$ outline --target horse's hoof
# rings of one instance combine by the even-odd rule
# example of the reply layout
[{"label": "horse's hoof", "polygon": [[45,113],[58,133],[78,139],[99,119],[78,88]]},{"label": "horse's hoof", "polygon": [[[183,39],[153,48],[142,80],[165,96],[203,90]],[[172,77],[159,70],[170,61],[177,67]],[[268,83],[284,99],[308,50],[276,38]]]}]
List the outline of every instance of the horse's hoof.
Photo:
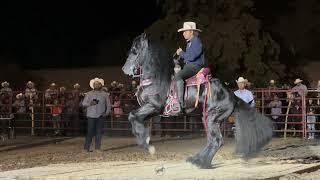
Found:
[{"label": "horse's hoof", "polygon": [[193,165],[199,168],[200,169],[208,169],[212,168],[211,164],[208,164],[199,158],[191,157],[190,156],[187,160],[187,162],[189,162]]},{"label": "horse's hoof", "polygon": [[155,147],[151,145],[148,147],[148,152],[152,155],[156,154],[155,153]]},{"label": "horse's hoof", "polygon": [[186,162],[191,163],[193,162],[194,158],[195,157],[188,157],[186,160]]}]

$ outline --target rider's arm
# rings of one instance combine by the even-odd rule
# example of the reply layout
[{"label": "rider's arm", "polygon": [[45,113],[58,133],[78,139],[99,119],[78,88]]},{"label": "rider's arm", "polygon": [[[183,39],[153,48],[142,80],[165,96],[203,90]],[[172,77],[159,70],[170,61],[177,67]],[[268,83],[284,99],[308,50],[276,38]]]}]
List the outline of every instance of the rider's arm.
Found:
[{"label": "rider's arm", "polygon": [[191,46],[186,48],[186,52],[182,51],[180,54],[180,55],[184,60],[184,62],[192,62],[196,60],[202,53],[202,45],[199,39],[193,39],[195,40],[191,40]]}]

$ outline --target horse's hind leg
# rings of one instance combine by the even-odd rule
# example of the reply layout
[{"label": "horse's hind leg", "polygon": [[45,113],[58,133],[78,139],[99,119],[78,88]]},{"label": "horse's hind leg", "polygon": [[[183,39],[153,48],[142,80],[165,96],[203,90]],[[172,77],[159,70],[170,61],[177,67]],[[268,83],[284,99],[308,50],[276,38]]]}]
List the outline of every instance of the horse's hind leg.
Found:
[{"label": "horse's hind leg", "polygon": [[214,123],[208,130],[210,129],[210,136],[208,133],[208,140],[207,144],[204,149],[194,156],[187,159],[187,161],[192,163],[200,168],[210,168],[211,166],[211,162],[213,157],[222,145],[223,144],[223,140],[222,135],[220,129],[220,124],[218,123]]},{"label": "horse's hind leg", "polygon": [[192,163],[200,168],[210,168],[211,166],[211,162],[214,156],[219,149],[222,145],[223,143],[223,139],[220,127],[221,122],[228,117],[229,117],[233,109],[231,108],[226,109],[228,110],[221,110],[215,113],[213,113],[207,116],[207,144],[204,149],[194,156],[187,159],[187,161]]},{"label": "horse's hind leg", "polygon": [[135,136],[136,136],[137,144],[143,148],[149,151],[149,153],[153,154],[154,152],[154,147],[149,145],[150,138],[150,134],[148,128],[145,128],[144,123],[145,118],[146,118],[157,110],[156,109],[152,104],[146,104],[142,106],[137,110],[130,113],[128,118],[132,125],[132,131]]}]

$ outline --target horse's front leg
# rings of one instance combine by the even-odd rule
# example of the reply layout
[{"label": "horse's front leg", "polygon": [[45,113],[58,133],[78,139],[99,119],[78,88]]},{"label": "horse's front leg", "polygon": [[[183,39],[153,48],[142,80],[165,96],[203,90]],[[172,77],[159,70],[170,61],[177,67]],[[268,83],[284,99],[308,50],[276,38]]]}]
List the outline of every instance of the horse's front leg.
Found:
[{"label": "horse's front leg", "polygon": [[151,104],[149,103],[142,106],[138,109],[136,111],[130,112],[129,116],[128,118],[132,125],[132,131],[135,136],[136,136],[137,144],[141,147],[149,151],[150,154],[154,154],[156,152],[155,151],[154,147],[149,145],[150,137],[149,128],[145,128],[144,123],[144,121],[147,117],[156,112],[157,108],[156,108]]}]

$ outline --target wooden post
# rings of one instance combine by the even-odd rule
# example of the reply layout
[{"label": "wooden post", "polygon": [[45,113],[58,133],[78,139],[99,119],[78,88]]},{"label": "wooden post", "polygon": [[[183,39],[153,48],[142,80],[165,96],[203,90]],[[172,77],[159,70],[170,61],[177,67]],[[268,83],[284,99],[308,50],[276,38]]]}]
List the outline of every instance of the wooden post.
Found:
[{"label": "wooden post", "polygon": [[292,100],[290,96],[289,99],[290,97],[289,102],[289,103],[287,108],[285,122],[284,134],[284,138],[286,138],[287,124],[289,111],[291,106]]},{"label": "wooden post", "polygon": [[31,111],[31,117],[32,123],[31,132],[31,136],[34,136],[35,135],[34,130],[35,125],[34,112],[34,106],[33,101],[31,95],[30,97]]}]

